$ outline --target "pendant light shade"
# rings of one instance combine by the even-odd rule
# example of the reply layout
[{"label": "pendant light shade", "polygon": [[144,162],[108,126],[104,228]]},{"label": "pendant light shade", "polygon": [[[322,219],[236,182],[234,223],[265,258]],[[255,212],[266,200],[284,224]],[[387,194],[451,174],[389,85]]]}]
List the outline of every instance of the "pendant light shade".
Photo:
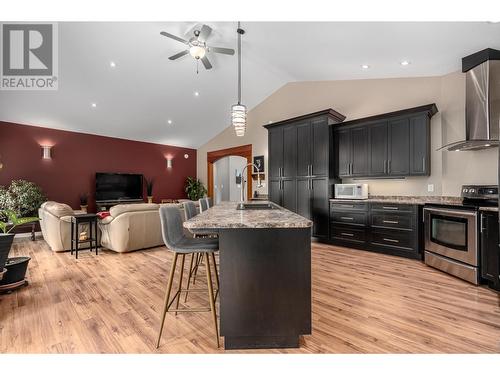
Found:
[{"label": "pendant light shade", "polygon": [[241,104],[241,37],[244,33],[244,30],[240,28],[240,24],[238,21],[238,27],[237,31],[238,35],[238,103],[231,107],[231,121],[234,128],[237,136],[244,136],[245,134],[247,118],[247,109],[245,105]]},{"label": "pendant light shade", "polygon": [[236,104],[231,107],[231,116],[232,124],[235,130],[237,136],[244,136],[246,128],[247,110],[245,105],[240,104]]}]

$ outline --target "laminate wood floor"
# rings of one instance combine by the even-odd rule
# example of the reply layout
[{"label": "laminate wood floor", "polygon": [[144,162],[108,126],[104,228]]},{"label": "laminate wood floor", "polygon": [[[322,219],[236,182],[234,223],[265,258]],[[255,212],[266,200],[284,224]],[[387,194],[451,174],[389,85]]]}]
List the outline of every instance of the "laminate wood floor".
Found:
[{"label": "laminate wood floor", "polygon": [[[19,240],[14,243],[11,256],[31,256],[28,277],[30,285],[11,294],[0,296],[0,353],[225,353],[216,347],[209,313],[168,314],[160,350],[155,350],[154,346],[167,277],[172,255],[164,247],[120,255],[105,249],[97,255],[81,251],[78,261],[68,253],[52,253],[44,241]],[[313,334],[302,338],[301,349],[244,351],[256,353],[500,353],[500,294],[483,287],[477,287],[428,267],[418,261],[313,243],[312,256],[312,300]],[[188,305],[206,304],[206,295],[198,293],[189,297]],[[198,287],[205,287],[206,277],[202,266],[197,283]]]}]

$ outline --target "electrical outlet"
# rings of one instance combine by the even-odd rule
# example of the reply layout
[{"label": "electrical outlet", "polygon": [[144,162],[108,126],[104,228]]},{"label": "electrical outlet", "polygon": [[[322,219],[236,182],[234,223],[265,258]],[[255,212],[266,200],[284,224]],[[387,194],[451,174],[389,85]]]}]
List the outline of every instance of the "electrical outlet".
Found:
[{"label": "electrical outlet", "polygon": [[434,184],[428,184],[427,190],[429,191],[427,192],[434,192]]}]

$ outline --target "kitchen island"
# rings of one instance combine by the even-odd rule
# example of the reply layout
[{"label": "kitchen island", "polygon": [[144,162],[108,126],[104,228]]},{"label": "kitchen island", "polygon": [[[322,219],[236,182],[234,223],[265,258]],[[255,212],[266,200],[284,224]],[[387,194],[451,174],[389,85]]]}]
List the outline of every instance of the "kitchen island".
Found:
[{"label": "kitchen island", "polygon": [[311,334],[311,221],[283,208],[268,202],[248,203],[244,209],[237,209],[237,202],[224,202],[212,207],[184,223],[185,227],[195,233],[217,232],[219,237],[220,261],[220,335],[224,337],[224,345],[226,349],[279,348],[299,347],[299,335]]}]

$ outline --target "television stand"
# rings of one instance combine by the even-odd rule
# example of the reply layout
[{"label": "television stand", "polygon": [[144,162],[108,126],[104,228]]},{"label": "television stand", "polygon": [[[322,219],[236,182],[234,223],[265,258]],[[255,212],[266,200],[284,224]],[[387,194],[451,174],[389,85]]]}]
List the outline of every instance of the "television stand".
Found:
[{"label": "television stand", "polygon": [[96,201],[96,204],[97,212],[110,210],[109,209],[112,207],[119,204],[145,203],[143,199],[120,199],[118,200],[117,200]]}]

